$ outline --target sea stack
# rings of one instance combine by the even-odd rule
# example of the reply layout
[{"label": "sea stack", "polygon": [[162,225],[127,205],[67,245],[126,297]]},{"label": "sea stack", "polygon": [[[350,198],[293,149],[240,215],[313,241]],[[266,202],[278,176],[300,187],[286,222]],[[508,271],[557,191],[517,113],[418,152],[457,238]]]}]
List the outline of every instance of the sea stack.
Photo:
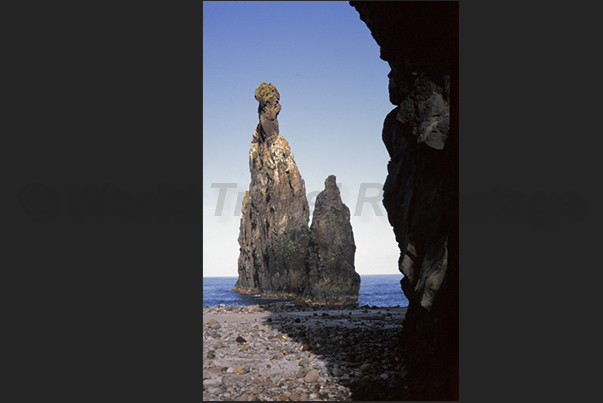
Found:
[{"label": "sea stack", "polygon": [[243,202],[239,236],[240,254],[238,261],[239,278],[233,289],[243,293],[251,293],[277,297],[297,297],[302,294],[306,286],[307,272],[306,258],[309,239],[309,210],[304,182],[296,165],[288,143],[279,133],[279,127],[277,117],[281,109],[279,92],[274,85],[263,83],[255,90],[255,98],[258,102],[259,123],[254,131],[249,154],[251,178],[250,190],[245,193]]},{"label": "sea stack", "polygon": [[355,272],[354,261],[356,248],[350,218],[350,209],[342,202],[335,175],[330,175],[325,181],[325,189],[317,195],[310,231],[310,242],[308,250],[308,280],[305,292],[305,297],[317,303],[342,304],[357,303],[360,289],[360,276]]}]

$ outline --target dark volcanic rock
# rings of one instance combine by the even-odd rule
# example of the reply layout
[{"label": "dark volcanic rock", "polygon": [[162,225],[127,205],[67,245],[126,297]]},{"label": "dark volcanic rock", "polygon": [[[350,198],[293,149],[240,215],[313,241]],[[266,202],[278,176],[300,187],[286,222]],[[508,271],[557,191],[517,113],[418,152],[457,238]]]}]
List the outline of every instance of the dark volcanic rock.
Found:
[{"label": "dark volcanic rock", "polygon": [[381,58],[390,64],[390,101],[397,106],[385,119],[382,137],[391,159],[388,165],[388,175],[384,188],[384,203],[400,249],[399,269],[405,276],[400,284],[409,301],[402,335],[409,388],[413,400],[458,400],[458,197],[449,197],[458,194],[458,37],[458,2],[349,2],[357,10],[381,48]]},{"label": "dark volcanic rock", "polygon": [[360,285],[360,276],[355,272],[354,261],[356,247],[354,242],[349,209],[342,201],[335,176],[331,175],[325,181],[325,188],[317,197],[310,232],[310,240],[308,252],[308,284],[304,295],[315,302],[332,303],[357,303]]},{"label": "dark volcanic rock", "polygon": [[258,112],[260,122],[253,134],[249,156],[250,160],[251,182],[249,191],[244,196],[239,238],[240,252],[238,263],[239,278],[234,289],[240,292],[251,293],[260,293],[267,296],[300,296],[305,286],[307,245],[309,240],[309,211],[304,182],[295,163],[288,143],[279,133],[277,116],[281,109],[279,102],[280,96],[273,84],[262,83],[255,91],[255,97],[259,104]]}]

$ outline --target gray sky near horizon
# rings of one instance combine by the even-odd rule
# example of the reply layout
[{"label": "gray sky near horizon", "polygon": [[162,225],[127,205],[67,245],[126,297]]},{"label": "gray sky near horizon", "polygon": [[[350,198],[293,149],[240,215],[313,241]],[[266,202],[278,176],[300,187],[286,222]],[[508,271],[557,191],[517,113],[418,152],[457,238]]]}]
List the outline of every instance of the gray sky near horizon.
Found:
[{"label": "gray sky near horizon", "polygon": [[323,189],[327,175],[336,175],[343,201],[350,209],[356,247],[355,267],[358,274],[399,274],[397,267],[399,251],[381,199],[381,189],[387,175],[388,154],[381,138],[383,119],[394,108],[388,97],[388,64],[379,58],[379,48],[354,8],[347,2],[221,2],[203,2],[203,273],[204,277],[237,276],[237,261],[239,253],[240,197],[249,187],[250,178],[248,154],[253,131],[258,123],[257,104],[253,92],[261,82],[273,83],[280,92],[282,109],[278,117],[281,135],[288,141],[307,190],[312,214],[315,195]]}]

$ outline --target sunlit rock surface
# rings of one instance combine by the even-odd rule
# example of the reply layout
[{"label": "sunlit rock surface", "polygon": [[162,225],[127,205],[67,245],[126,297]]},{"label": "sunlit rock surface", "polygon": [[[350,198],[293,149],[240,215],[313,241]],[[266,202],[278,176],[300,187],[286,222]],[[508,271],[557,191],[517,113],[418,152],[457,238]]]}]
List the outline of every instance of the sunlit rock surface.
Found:
[{"label": "sunlit rock surface", "polygon": [[250,188],[244,196],[239,238],[240,252],[238,263],[239,278],[234,289],[240,292],[285,297],[302,295],[306,282],[306,258],[309,239],[309,211],[304,182],[296,165],[288,143],[279,133],[277,116],[281,109],[279,101],[280,95],[275,87],[271,84],[262,83],[255,91],[255,97],[259,104],[259,123],[253,134],[249,155],[251,178]]}]

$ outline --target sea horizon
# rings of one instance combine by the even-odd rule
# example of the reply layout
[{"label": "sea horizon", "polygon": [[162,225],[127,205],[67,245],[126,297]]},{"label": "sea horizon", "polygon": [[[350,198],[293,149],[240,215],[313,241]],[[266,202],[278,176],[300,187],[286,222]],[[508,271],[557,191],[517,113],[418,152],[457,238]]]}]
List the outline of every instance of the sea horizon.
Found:
[{"label": "sea horizon", "polygon": [[[392,307],[399,306],[404,307],[408,306],[408,301],[401,289],[400,281],[404,276],[401,274],[360,274],[361,282],[357,307],[365,306]],[[221,304],[228,305],[251,305],[271,303],[279,299],[271,298],[262,298],[256,295],[246,294],[242,294],[232,290],[239,276],[209,276],[204,278],[203,287],[203,306],[216,306]]]},{"label": "sea horizon", "polygon": [[[364,274],[358,273],[361,277],[364,276],[402,276],[403,278],[403,274],[399,273],[391,273],[379,274],[381,273],[373,274],[375,273],[369,274]],[[233,276],[203,276],[203,278],[237,278],[239,277],[235,275]]]}]

